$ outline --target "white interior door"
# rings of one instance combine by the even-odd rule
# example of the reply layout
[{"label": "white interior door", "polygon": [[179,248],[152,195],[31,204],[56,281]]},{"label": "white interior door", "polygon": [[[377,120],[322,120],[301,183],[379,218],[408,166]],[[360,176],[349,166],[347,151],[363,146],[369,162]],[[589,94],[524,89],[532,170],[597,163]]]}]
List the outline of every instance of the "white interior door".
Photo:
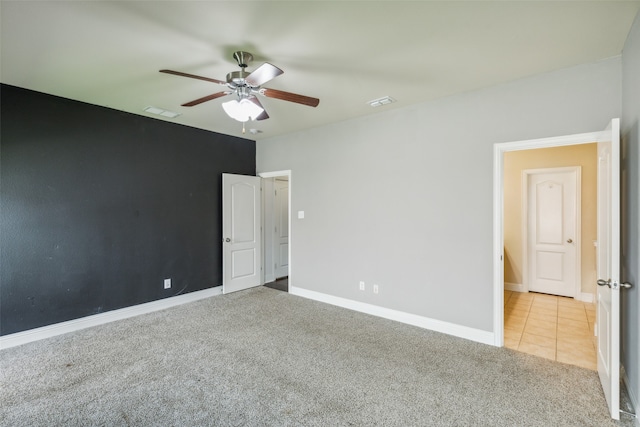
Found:
[{"label": "white interior door", "polygon": [[222,230],[223,234],[223,294],[261,285],[261,232],[260,228],[261,220],[261,177],[230,174],[223,174]]},{"label": "white interior door", "polygon": [[596,320],[598,372],[612,418],[619,419],[620,328],[620,180],[620,160],[619,119],[614,119],[602,134],[602,138],[598,140],[598,192],[597,269],[598,284],[597,289],[597,309]]},{"label": "white interior door", "polygon": [[578,273],[579,260],[578,255],[579,235],[577,227],[579,220],[579,185],[580,171],[579,167],[524,171],[527,188],[527,255],[528,287],[529,291],[572,297],[577,297]]},{"label": "white interior door", "polygon": [[288,181],[280,180],[275,180],[275,208],[274,249],[275,271],[275,278],[287,277],[289,272],[288,251],[289,238],[288,234],[289,210],[288,204],[289,196],[289,185]]}]

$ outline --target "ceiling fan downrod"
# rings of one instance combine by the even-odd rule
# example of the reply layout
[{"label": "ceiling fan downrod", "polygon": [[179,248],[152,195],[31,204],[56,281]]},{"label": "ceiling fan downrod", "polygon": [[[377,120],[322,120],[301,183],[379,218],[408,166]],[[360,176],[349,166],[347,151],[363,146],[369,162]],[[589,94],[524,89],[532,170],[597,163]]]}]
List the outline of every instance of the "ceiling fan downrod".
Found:
[{"label": "ceiling fan downrod", "polygon": [[238,98],[241,99],[249,96],[247,94],[241,94],[238,90],[246,86],[246,79],[251,73],[245,72],[248,65],[253,59],[253,55],[247,52],[241,51],[237,51],[233,53],[233,58],[237,61],[238,65],[241,69],[240,71],[233,71],[227,74],[226,79],[228,86],[232,89],[237,91]]}]

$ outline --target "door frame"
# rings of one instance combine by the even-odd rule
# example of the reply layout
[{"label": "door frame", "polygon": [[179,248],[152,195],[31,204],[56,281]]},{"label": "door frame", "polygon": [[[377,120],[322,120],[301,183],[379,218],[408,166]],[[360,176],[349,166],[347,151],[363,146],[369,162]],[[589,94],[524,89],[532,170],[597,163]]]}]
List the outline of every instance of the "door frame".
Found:
[{"label": "door frame", "polygon": [[494,143],[493,180],[493,247],[495,256],[493,263],[493,290],[494,294],[493,313],[494,345],[500,347],[504,346],[504,212],[503,208],[504,196],[504,153],[515,151],[585,144],[598,142],[602,132],[590,132],[579,134],[501,143]]},{"label": "door frame", "polygon": [[[289,291],[290,293],[293,285],[293,279],[292,274],[293,270],[292,255],[292,243],[291,245],[292,237],[292,217],[291,213],[292,209],[292,190],[293,182],[291,170],[280,170],[282,171],[262,172],[257,174],[261,178],[273,178],[285,176],[288,177],[289,186],[288,197],[288,212],[289,216],[288,227],[288,260],[289,264],[288,269],[289,271],[288,282]],[[264,271],[264,255],[261,262],[262,266],[262,284],[265,284]],[[264,214],[264,202],[262,208]],[[264,233],[264,226],[263,228],[263,235]]]},{"label": "door frame", "polygon": [[581,179],[581,166],[568,166],[566,167],[553,167],[547,168],[527,169],[522,171],[521,188],[522,201],[521,214],[522,266],[522,272],[523,290],[528,293],[530,284],[529,269],[529,180],[530,176],[545,173],[558,173],[573,172],[576,174],[575,203],[576,203],[575,210],[576,214],[575,221],[575,234],[574,238],[575,248],[575,270],[574,274],[575,280],[575,291],[574,299],[581,300],[582,289],[581,272],[582,265],[581,252],[582,236],[581,213],[581,190],[582,186]]},{"label": "door frame", "polygon": [[[274,262],[277,260],[277,269],[274,263],[274,280],[278,280],[278,278],[288,277],[289,268],[288,259],[285,266],[282,265],[281,261],[283,261],[281,257],[280,242],[280,233],[285,231],[281,230],[282,218],[286,213],[287,216],[287,223],[286,232],[288,233],[290,218],[288,217],[289,213],[288,207],[289,197],[289,182],[281,177],[273,178],[274,190],[273,220],[278,221],[277,233],[273,228],[272,231],[272,246],[271,251],[274,258]],[[286,212],[282,211],[280,203],[282,198],[282,192],[281,190],[286,189],[287,201],[287,207]],[[289,238],[288,234],[287,234],[286,238],[288,251]],[[286,275],[281,275],[286,269]],[[282,271],[279,275],[278,271]]]}]

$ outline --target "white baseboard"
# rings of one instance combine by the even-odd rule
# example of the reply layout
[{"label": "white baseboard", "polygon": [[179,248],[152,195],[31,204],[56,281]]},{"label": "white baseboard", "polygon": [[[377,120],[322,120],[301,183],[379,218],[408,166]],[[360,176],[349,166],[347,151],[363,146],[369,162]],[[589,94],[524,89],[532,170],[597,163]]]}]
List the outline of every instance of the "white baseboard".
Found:
[{"label": "white baseboard", "polygon": [[222,294],[222,286],[216,287],[167,298],[111,311],[55,324],[7,335],[0,337],[0,350],[59,335],[111,322],[161,310],[206,298]]},{"label": "white baseboard", "polygon": [[518,284],[506,282],[504,284],[504,290],[518,292],[528,292],[528,291],[523,284]]},{"label": "white baseboard", "polygon": [[[634,410],[636,414],[635,421],[636,427],[640,427],[640,418],[638,415],[638,411],[640,407],[640,403],[637,396],[635,395],[634,390],[630,387],[630,383],[625,369],[623,365],[621,365],[621,373],[622,381],[625,386],[628,395]],[[626,408],[622,408],[620,409],[626,410]]]},{"label": "white baseboard", "polygon": [[491,345],[495,345],[493,332],[484,331],[464,326],[399,311],[356,301],[321,293],[296,287],[290,286],[289,293],[295,295],[325,303],[384,318],[434,331],[443,333],[485,344]]},{"label": "white baseboard", "polygon": [[[508,291],[519,292],[529,292],[523,284],[519,284],[506,282],[504,284],[504,290]],[[582,293],[578,294],[575,299],[583,302],[592,303],[594,302],[594,294],[582,292]]]},{"label": "white baseboard", "polygon": [[593,303],[594,301],[594,294],[581,292],[576,298],[578,300],[583,301],[581,302]]}]

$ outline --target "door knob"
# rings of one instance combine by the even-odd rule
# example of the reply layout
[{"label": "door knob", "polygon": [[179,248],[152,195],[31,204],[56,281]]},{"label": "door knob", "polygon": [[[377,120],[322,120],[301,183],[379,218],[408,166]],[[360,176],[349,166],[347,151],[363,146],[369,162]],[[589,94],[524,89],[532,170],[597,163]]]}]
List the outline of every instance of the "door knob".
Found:
[{"label": "door knob", "polygon": [[631,288],[633,285],[627,282],[623,283],[622,283],[619,285],[623,288],[624,288],[628,289]]},{"label": "door knob", "polygon": [[609,280],[598,279],[597,281],[597,285],[601,286],[605,286],[605,285],[611,288],[611,282],[610,278]]},{"label": "door knob", "polygon": [[226,242],[230,242],[231,241],[230,238],[226,238],[225,241]]},{"label": "door knob", "polygon": [[573,241],[570,237],[567,241],[567,243],[572,243]]}]

